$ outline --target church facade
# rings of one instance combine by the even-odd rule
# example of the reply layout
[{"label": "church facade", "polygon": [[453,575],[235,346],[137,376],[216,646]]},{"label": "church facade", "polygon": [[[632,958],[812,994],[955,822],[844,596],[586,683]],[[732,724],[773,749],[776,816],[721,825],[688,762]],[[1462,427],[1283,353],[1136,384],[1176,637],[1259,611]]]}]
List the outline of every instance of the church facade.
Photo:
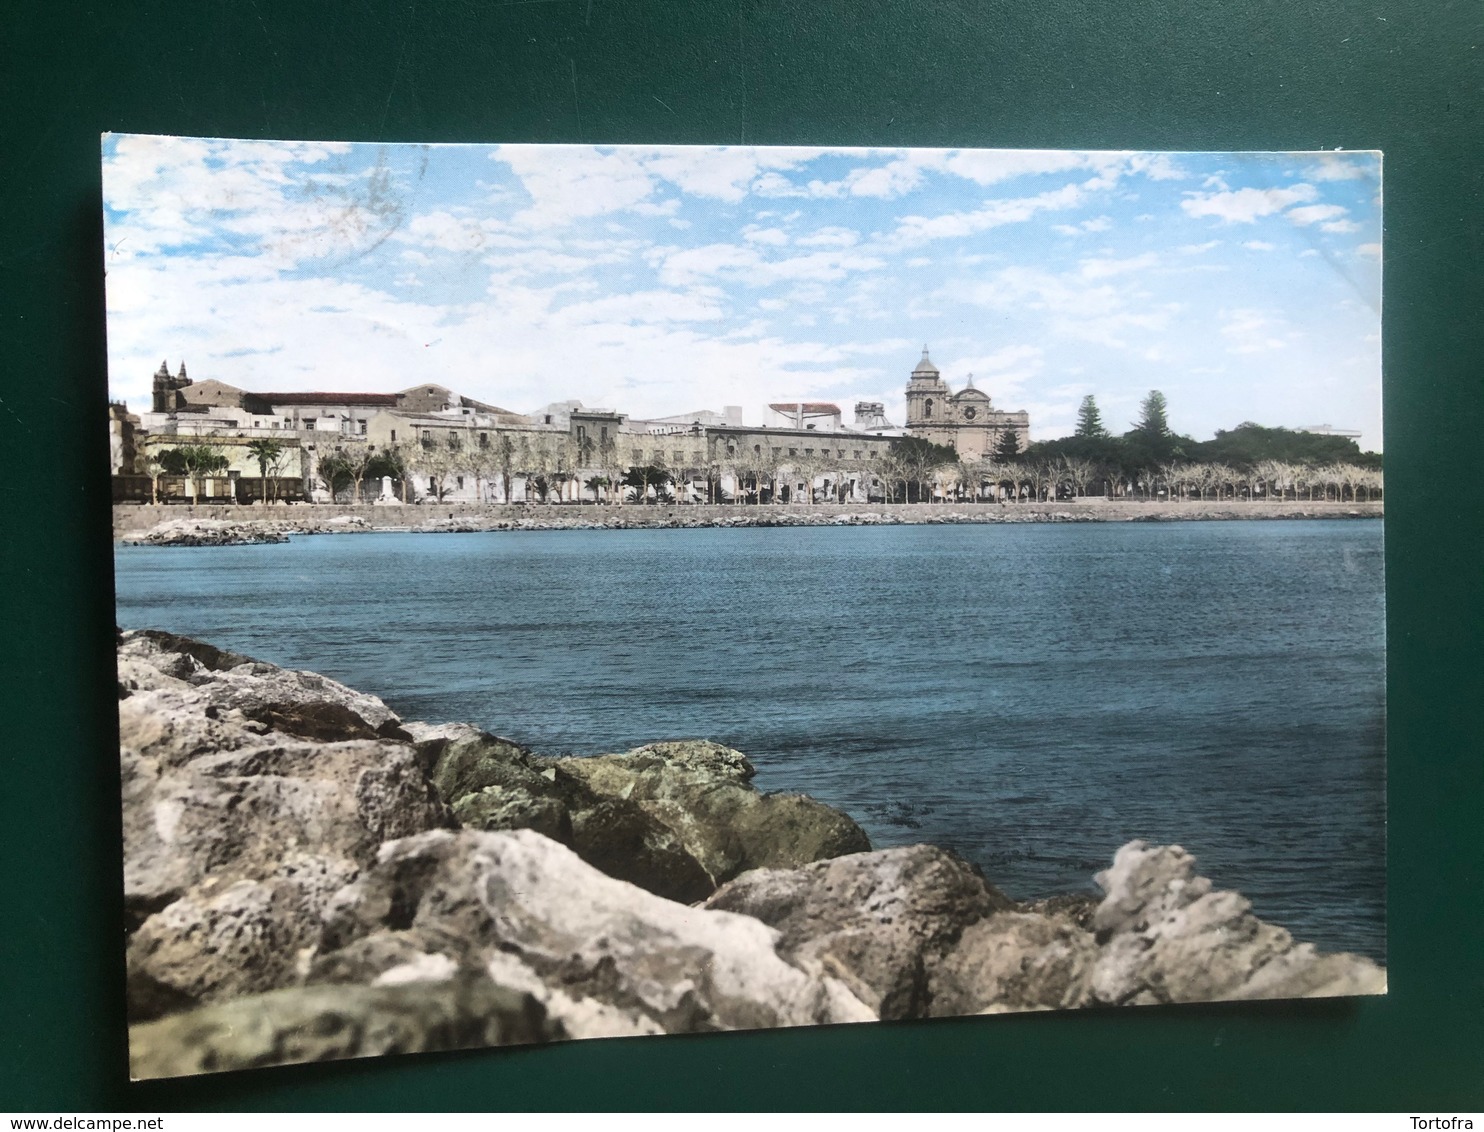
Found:
[{"label": "church facade", "polygon": [[910,375],[906,393],[908,434],[955,449],[963,460],[974,461],[996,453],[1006,432],[1014,433],[1019,451],[1024,451],[1029,445],[1029,419],[1026,411],[1005,411],[995,409],[988,394],[974,387],[971,374],[965,388],[953,393],[924,346],[922,357]]}]

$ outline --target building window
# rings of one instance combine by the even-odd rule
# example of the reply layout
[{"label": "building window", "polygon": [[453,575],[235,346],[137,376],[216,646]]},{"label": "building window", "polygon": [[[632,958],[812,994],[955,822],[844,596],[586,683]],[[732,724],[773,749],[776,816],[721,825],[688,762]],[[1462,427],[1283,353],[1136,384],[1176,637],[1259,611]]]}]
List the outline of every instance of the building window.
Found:
[{"label": "building window", "polygon": [[852,459],[859,460],[861,457],[859,450],[852,450]]},{"label": "building window", "polygon": [[366,436],[368,429],[368,424],[366,420],[363,419],[358,421],[358,429],[359,435]]},{"label": "building window", "polygon": [[805,448],[804,452],[806,456],[811,456],[814,454],[814,450],[811,448]]},{"label": "building window", "polygon": [[479,435],[479,445],[481,449],[487,449],[489,446],[489,438],[488,433],[482,432]]},{"label": "building window", "polygon": [[397,437],[396,430],[392,429],[394,430],[390,430],[390,442],[394,444],[396,443]]},{"label": "building window", "polygon": [[754,445],[754,451],[756,455],[761,455],[761,445]]},{"label": "building window", "polygon": [[544,423],[547,425],[551,425],[553,422],[553,417],[549,413],[544,416]]},{"label": "building window", "polygon": [[431,430],[426,429],[422,431],[421,441],[425,445],[432,445],[432,435]]},{"label": "building window", "polygon": [[461,475],[456,477],[457,489],[462,490],[464,487],[464,477]]},{"label": "building window", "polygon": [[788,454],[791,456],[797,456],[797,449],[792,447],[788,448]]},{"label": "building window", "polygon": [[930,398],[925,400],[924,405],[924,417],[929,419],[932,415],[933,407],[933,402]]},{"label": "building window", "polygon": [[773,456],[777,457],[781,455],[782,451],[781,447],[773,447],[771,450]]}]

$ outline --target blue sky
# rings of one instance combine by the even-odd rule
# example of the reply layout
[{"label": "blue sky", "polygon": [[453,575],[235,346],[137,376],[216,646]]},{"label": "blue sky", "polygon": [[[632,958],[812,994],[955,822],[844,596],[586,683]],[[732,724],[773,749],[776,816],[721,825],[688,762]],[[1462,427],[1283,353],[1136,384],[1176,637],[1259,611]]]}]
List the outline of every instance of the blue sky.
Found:
[{"label": "blue sky", "polygon": [[519,412],[569,398],[646,417],[739,403],[754,424],[768,401],[806,399],[882,401],[900,423],[905,381],[925,343],[955,389],[971,374],[999,408],[1028,410],[1037,440],[1070,433],[1081,397],[1094,393],[1111,429],[1126,429],[1150,388],[1166,393],[1173,427],[1202,439],[1245,420],[1296,427],[1325,423],[1362,431],[1362,447],[1380,450],[1380,157],[1378,153],[1200,154],[961,150],[838,150],[736,147],[443,146],[245,141],[106,135],[103,147],[111,395],[147,410],[150,378],[162,358],[192,374],[259,390],[395,390],[430,380]]}]

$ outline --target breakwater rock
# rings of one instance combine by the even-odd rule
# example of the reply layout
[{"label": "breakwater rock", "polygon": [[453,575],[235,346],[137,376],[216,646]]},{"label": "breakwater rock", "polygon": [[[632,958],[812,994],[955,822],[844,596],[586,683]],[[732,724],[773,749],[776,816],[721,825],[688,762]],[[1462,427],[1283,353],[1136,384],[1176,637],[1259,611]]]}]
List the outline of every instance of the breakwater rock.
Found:
[{"label": "breakwater rock", "polygon": [[135,536],[123,540],[126,544],[133,545],[202,547],[283,543],[288,541],[288,536],[273,524],[253,521],[236,521],[188,518],[162,522]]},{"label": "breakwater rock", "polygon": [[598,505],[486,504],[366,506],[333,505],[168,507],[124,504],[114,507],[114,535],[125,542],[152,545],[221,545],[257,541],[282,541],[293,534],[404,532],[467,533],[506,531],[679,529],[994,524],[1277,519],[1345,519],[1382,517],[1383,505],[1378,502],[1174,502],[1086,499],[1040,502],[990,503],[755,505],[724,504]]},{"label": "breakwater rock", "polygon": [[118,647],[128,983],[133,1074],[144,1078],[310,1060],[584,1037],[672,1033],[1128,1003],[1382,992],[1385,972],[1362,957],[1321,954],[1254,916],[1243,897],[1214,889],[1179,847],[1124,846],[1098,880],[1106,896],[1015,904],[954,853],[924,845],[875,851],[849,817],[805,796],[758,794],[746,755],[707,741],[664,742],[591,758],[547,758],[471,725],[404,722],[381,700],[310,672],[295,672],[164,632],[121,632]]}]

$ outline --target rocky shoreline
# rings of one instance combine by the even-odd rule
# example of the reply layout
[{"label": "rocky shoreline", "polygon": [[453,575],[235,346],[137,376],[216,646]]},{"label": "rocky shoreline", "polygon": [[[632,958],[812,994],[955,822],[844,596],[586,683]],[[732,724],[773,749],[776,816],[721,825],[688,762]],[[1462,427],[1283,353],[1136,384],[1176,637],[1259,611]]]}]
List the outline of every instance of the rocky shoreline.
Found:
[{"label": "rocky shoreline", "polygon": [[660,742],[605,756],[549,758],[468,725],[403,722],[380,700],[313,673],[287,670],[165,632],[120,632],[118,659],[131,1069],[137,1079],[340,1058],[605,1036],[677,1033],[1129,1004],[1384,993],[1385,970],[1361,956],[1322,953],[1255,917],[1241,895],[1216,890],[1179,846],[1124,845],[1096,879],[1104,897],[1069,895],[1017,904],[958,856],[928,844],[874,851],[854,820],[804,795],[758,793],[746,755],[703,740]]},{"label": "rocky shoreline", "polygon": [[882,526],[941,524],[1216,521],[1272,519],[1345,519],[1382,517],[1381,503],[1164,503],[1063,501],[1058,503],[873,505],[761,506],[725,506],[527,507],[512,505],[483,508],[450,508],[410,506],[320,510],[311,506],[271,509],[272,517],[233,514],[242,509],[209,508],[210,514],[164,518],[152,525],[138,525],[161,508],[137,515],[115,509],[115,537],[125,545],[210,546],[285,542],[290,535],[399,532],[462,533],[501,531],[687,529],[721,527]]}]

